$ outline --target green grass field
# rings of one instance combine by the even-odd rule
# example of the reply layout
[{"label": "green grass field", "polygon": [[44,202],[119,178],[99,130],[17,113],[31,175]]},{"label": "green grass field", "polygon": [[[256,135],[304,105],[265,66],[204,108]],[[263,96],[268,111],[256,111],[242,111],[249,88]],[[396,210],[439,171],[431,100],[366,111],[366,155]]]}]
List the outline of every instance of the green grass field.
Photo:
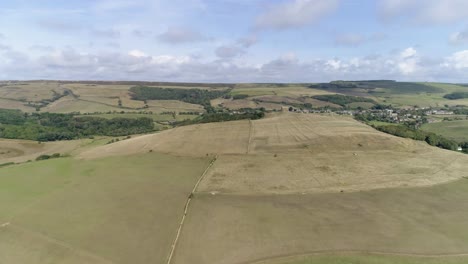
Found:
[{"label": "green grass field", "polygon": [[81,161],[70,158],[62,158],[38,162],[33,162],[0,168],[0,263],[16,264],[31,263],[164,263],[175,235],[186,200],[196,182],[208,164],[208,158],[184,158],[152,153],[142,155],[86,161]]},{"label": "green grass field", "polygon": [[[207,263],[254,263],[263,259],[265,263],[277,263],[279,258],[286,256],[298,256],[320,252],[377,252],[421,255],[468,254],[468,230],[466,226],[468,219],[468,180],[463,179],[449,183],[420,188],[394,188],[369,191],[302,195],[262,195],[196,194],[176,254],[176,263],[202,264]],[[295,262],[278,262],[299,264],[313,263],[352,264],[378,264],[467,263],[468,257],[458,261],[449,262],[450,258],[424,262],[427,258],[417,259],[391,256],[387,257],[347,256],[336,258],[332,256]]]},{"label": "green grass field", "polygon": [[468,141],[468,120],[457,120],[455,121],[447,121],[439,122],[424,124],[421,128],[422,130],[435,133],[443,136],[447,138],[455,140],[459,142]]}]

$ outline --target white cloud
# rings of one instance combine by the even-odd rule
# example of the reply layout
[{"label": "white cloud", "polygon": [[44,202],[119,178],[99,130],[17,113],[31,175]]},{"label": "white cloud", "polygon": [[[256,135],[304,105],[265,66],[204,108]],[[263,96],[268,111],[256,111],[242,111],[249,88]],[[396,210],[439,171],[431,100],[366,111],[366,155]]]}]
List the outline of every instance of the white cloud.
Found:
[{"label": "white cloud", "polygon": [[128,53],[131,56],[138,57],[136,58],[143,57],[147,57],[148,55],[143,52],[139,50],[133,50]]},{"label": "white cloud", "polygon": [[414,72],[418,70],[418,67],[419,59],[417,55],[417,51],[412,47],[409,47],[401,52],[398,64],[398,67],[401,73],[405,75],[413,74]]},{"label": "white cloud", "polygon": [[467,44],[468,42],[468,28],[464,30],[459,32],[456,32],[450,35],[449,39],[449,43],[455,45],[463,44]]},{"label": "white cloud", "polygon": [[455,53],[448,57],[443,64],[444,67],[457,69],[458,70],[464,69],[467,70],[468,68],[468,50],[464,50]]},{"label": "white cloud", "polygon": [[200,33],[187,28],[177,27],[170,27],[163,33],[159,35],[158,35],[157,39],[160,41],[172,44],[179,44],[206,41],[208,40],[208,38]]},{"label": "white cloud", "polygon": [[381,17],[385,20],[390,20],[403,17],[411,22],[421,24],[448,24],[463,21],[468,18],[468,1],[464,0],[380,0],[379,5],[379,12]]},{"label": "white cloud", "polygon": [[37,57],[29,57],[24,53],[13,50],[0,51],[0,78],[7,79],[55,79],[128,80],[180,81],[195,82],[318,82],[342,79],[346,80],[367,79],[392,79],[412,81],[442,81],[461,82],[466,81],[466,72],[468,68],[468,50],[459,51],[445,58],[433,58],[421,56],[415,48],[410,47],[395,54],[391,54],[375,56],[355,57],[347,59],[339,58],[330,58],[301,60],[299,56],[293,52],[286,53],[268,61],[252,63],[245,61],[243,56],[233,60],[225,59],[221,60],[217,59],[211,60],[189,56],[176,56],[168,54],[155,55],[136,49],[123,53],[117,52],[83,52],[70,48],[48,52],[44,49],[44,55]]},{"label": "white cloud", "polygon": [[280,30],[301,27],[317,21],[328,15],[338,8],[339,0],[293,0],[295,1],[285,2],[271,6],[269,10],[257,17],[255,24],[255,29],[269,29]]},{"label": "white cloud", "polygon": [[417,53],[417,51],[412,47],[408,47],[410,48],[407,48],[401,52],[400,56],[402,57],[400,58],[406,59],[414,57]]}]

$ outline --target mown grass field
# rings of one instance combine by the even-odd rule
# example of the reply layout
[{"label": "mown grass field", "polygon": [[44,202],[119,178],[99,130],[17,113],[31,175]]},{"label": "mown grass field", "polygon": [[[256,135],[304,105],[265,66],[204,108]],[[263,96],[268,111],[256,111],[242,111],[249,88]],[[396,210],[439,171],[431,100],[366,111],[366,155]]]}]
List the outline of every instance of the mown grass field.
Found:
[{"label": "mown grass field", "polygon": [[447,138],[455,140],[459,142],[463,142],[468,141],[468,120],[457,120],[453,121],[445,121],[425,124],[420,128],[425,131],[432,132],[437,134],[442,135]]},{"label": "mown grass field", "polygon": [[176,232],[185,202],[194,185],[208,164],[208,159],[175,157],[161,154],[147,154],[129,157],[110,158],[88,161],[81,161],[70,158],[61,158],[0,168],[0,262],[10,264],[39,263],[163,263],[166,259]]},{"label": "mown grass field", "polygon": [[[281,257],[308,254],[325,251],[341,252],[339,251],[382,252],[405,254],[423,254],[431,255],[468,253],[468,232],[466,225],[468,218],[468,180],[462,179],[454,182],[422,188],[400,188],[344,193],[279,195],[196,194],[181,237],[179,246],[175,256],[175,263],[252,263],[263,260],[274,260]],[[376,263],[362,258],[357,258],[365,263]]]},{"label": "mown grass field", "polygon": [[296,260],[287,260],[269,261],[254,263],[257,264],[463,264],[468,262],[468,257],[461,256],[459,257],[429,257],[407,256],[396,256],[364,254],[348,254],[330,255],[324,254],[322,255],[303,257],[296,257]]}]

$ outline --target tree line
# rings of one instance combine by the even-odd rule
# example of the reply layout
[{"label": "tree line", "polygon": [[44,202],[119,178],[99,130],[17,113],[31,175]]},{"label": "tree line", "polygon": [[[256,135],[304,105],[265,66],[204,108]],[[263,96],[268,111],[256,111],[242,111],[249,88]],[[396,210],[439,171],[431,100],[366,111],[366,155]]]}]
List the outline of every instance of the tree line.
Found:
[{"label": "tree line", "polygon": [[110,119],[88,116],[77,116],[73,114],[43,113],[34,113],[30,114],[24,113],[18,110],[8,110],[0,109],[0,137],[2,138],[35,140],[40,141],[47,141],[68,140],[94,136],[124,136],[134,134],[150,132],[154,130],[154,124],[152,119],[146,117],[136,118],[123,118],[119,117]]}]

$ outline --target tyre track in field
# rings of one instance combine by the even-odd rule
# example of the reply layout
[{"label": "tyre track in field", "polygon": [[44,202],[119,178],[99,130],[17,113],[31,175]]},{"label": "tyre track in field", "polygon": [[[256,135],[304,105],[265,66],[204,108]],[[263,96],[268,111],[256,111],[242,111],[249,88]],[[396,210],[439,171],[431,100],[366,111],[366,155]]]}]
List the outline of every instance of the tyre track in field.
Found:
[{"label": "tyre track in field", "polygon": [[178,241],[187,215],[190,204],[191,201],[196,190],[208,171],[212,166],[218,158],[217,154],[212,160],[200,177],[194,186],[185,204],[184,209],[183,215],[177,231],[176,236],[171,246],[171,250],[168,257],[167,262],[167,264],[170,264],[172,260]]}]

